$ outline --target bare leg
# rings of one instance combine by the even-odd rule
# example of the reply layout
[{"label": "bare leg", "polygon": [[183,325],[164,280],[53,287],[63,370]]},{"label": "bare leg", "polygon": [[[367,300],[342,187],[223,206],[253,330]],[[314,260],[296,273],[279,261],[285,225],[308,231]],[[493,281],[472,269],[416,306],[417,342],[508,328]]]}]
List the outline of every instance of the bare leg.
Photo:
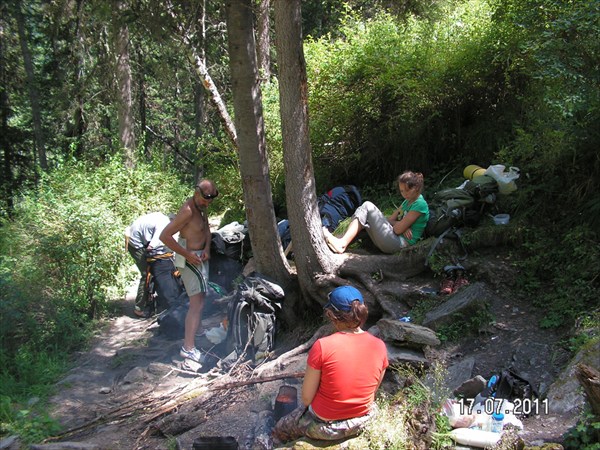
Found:
[{"label": "bare leg", "polygon": [[190,350],[195,347],[195,337],[196,333],[200,327],[205,294],[203,292],[189,297],[189,309],[185,321],[184,343],[184,347],[186,350]]},{"label": "bare leg", "polygon": [[357,219],[353,219],[350,223],[346,231],[343,236],[339,238],[334,236],[325,228],[323,228],[324,235],[329,247],[336,253],[344,253],[348,245],[353,241],[360,231],[364,228]]}]

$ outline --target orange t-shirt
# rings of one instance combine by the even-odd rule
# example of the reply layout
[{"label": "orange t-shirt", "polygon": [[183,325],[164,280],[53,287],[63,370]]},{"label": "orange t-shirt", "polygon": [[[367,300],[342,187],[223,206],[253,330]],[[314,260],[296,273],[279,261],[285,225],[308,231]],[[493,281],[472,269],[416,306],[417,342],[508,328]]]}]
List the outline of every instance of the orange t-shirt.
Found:
[{"label": "orange t-shirt", "polygon": [[357,334],[337,333],[317,340],[309,352],[307,364],[314,369],[321,371],[320,383],[316,394],[311,404],[314,411],[319,417],[329,420],[339,420],[363,416],[369,412],[382,373],[388,366],[387,350],[383,341],[366,332]]}]

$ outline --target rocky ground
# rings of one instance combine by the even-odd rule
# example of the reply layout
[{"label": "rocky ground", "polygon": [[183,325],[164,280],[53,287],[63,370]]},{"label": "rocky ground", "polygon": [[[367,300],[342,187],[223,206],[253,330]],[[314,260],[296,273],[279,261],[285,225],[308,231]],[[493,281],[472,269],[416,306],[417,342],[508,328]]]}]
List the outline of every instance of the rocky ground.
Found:
[{"label": "rocky ground", "polygon": [[[76,365],[58,385],[58,394],[52,399],[53,415],[63,424],[66,431],[55,448],[143,449],[191,448],[193,440],[201,436],[233,436],[241,448],[263,448],[264,430],[260,426],[271,413],[278,390],[284,384],[295,386],[300,392],[301,378],[294,375],[304,370],[306,353],[288,357],[284,367],[271,367],[269,371],[254,371],[245,365],[238,365],[229,376],[216,368],[206,373],[195,374],[184,367],[178,352],[182,341],[165,339],[154,319],[138,319],[132,313],[132,299],[128,298],[120,304],[120,312],[108,321],[89,351],[79,355]],[[562,332],[542,329],[537,325],[544,312],[514,291],[514,279],[517,268],[512,266],[508,253],[501,255],[495,250],[486,254],[470,257],[468,276],[471,282],[480,281],[494,294],[490,303],[491,322],[482,325],[477,334],[466,334],[457,341],[444,343],[428,352],[428,357],[451,367],[466,367],[471,376],[480,375],[487,377],[491,372],[513,366],[545,395],[572,358],[561,344]],[[524,419],[524,431],[520,434],[529,445],[560,441],[563,434],[574,425],[582,405],[581,395],[569,398],[565,394],[555,393],[549,399],[548,410]],[[311,336],[312,331],[297,332],[280,340],[279,352],[291,349]],[[288,376],[273,380],[240,385],[232,382],[241,376],[263,378],[282,372]],[[164,417],[174,417],[173,411],[193,420],[192,428],[184,432],[186,424],[166,423]],[[202,320],[206,330],[219,324],[224,314],[218,311]],[[438,287],[440,280],[427,276],[417,281],[432,291]],[[197,341],[206,351],[211,349],[211,343],[201,336]],[[394,377],[390,374],[386,379],[386,390],[394,390]],[[76,442],[79,447],[67,447],[65,442]],[[171,437],[163,430],[172,430]]]}]

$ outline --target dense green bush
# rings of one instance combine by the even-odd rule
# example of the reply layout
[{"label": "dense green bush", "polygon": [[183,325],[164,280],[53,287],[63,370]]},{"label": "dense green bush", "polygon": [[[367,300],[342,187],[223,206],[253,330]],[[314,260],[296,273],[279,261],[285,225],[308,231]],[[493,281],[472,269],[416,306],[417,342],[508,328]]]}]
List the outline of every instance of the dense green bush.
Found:
[{"label": "dense green bush", "polygon": [[332,40],[325,38],[308,42],[306,48],[310,87],[311,135],[315,158],[327,163],[319,165],[325,172],[317,176],[359,182],[388,181],[407,168],[428,172],[437,164],[448,161],[459,153],[472,162],[489,161],[511,130],[509,109],[514,107],[520,87],[508,83],[510,67],[505,67],[503,54],[509,51],[497,37],[491,25],[493,11],[486,1],[444,2],[442,18],[435,22],[409,17],[404,23],[383,12],[367,22],[354,15],[348,15],[340,28],[344,38]]},{"label": "dense green bush", "polygon": [[133,171],[123,168],[119,158],[114,158],[101,165],[66,163],[43,176],[37,189],[25,192],[16,200],[13,218],[0,226],[0,331],[0,383],[9,403],[20,402],[32,396],[45,396],[48,388],[64,369],[69,354],[84,345],[95,320],[103,317],[109,299],[122,298],[126,284],[134,275],[131,259],[124,248],[124,228],[142,213],[158,210],[165,212],[176,211],[181,202],[191,193],[191,188],[182,184],[175,175],[153,166],[141,164]]}]

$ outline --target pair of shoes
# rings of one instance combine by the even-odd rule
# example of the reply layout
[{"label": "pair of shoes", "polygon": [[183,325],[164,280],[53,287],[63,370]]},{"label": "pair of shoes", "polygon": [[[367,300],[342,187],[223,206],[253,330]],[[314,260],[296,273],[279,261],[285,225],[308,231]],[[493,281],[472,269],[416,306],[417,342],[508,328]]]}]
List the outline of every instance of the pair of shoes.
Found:
[{"label": "pair of shoes", "polygon": [[465,286],[469,285],[469,281],[464,277],[464,273],[463,269],[456,269],[456,268],[446,272],[446,277],[442,280],[439,292],[438,291],[439,295],[448,295],[452,294],[456,292],[461,288]]},{"label": "pair of shoes", "polygon": [[186,359],[189,359],[195,362],[200,363],[201,363],[202,355],[200,351],[196,348],[194,346],[191,350],[187,350],[182,346],[180,350],[180,356]]}]

